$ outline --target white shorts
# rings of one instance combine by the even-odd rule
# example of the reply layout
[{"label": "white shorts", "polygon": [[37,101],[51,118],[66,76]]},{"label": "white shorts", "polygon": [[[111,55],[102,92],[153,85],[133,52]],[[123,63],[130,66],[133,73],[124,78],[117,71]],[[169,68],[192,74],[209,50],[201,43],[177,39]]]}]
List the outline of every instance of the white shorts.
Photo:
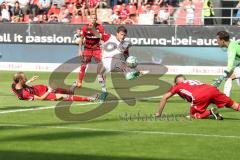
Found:
[{"label": "white shorts", "polygon": [[234,74],[236,78],[240,78],[240,67],[236,67],[234,70]]},{"label": "white shorts", "polygon": [[105,73],[108,73],[112,71],[122,71],[122,69],[125,64],[126,63],[119,58],[105,57],[106,58],[102,58],[102,62],[105,69]]}]

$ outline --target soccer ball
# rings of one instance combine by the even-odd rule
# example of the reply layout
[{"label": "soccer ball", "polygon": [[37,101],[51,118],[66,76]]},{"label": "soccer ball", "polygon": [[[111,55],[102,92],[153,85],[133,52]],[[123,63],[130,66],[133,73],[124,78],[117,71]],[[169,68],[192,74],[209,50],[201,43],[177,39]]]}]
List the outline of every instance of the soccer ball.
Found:
[{"label": "soccer ball", "polygon": [[133,56],[129,56],[126,61],[128,67],[132,68],[136,68],[138,64],[137,58]]}]

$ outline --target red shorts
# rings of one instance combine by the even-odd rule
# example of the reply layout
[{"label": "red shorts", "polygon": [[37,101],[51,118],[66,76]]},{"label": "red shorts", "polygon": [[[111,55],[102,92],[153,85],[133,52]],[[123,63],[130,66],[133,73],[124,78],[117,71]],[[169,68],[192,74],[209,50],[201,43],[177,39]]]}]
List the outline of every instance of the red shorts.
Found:
[{"label": "red shorts", "polygon": [[43,100],[53,100],[51,101],[57,100],[56,95],[56,94],[52,92],[48,94],[48,96]]},{"label": "red shorts", "polygon": [[231,107],[233,104],[234,103],[232,99],[228,97],[224,94],[219,91],[216,87],[210,87],[206,93],[201,96],[198,96],[198,99],[195,99],[191,105],[190,114],[193,115],[196,113],[201,113],[205,112],[209,104],[214,104],[219,108],[221,108],[225,106],[227,107]]},{"label": "red shorts", "polygon": [[55,92],[52,92],[48,94],[48,96],[43,100],[53,100],[51,101],[57,100],[56,95],[57,94],[70,94],[70,91],[65,89],[59,88],[55,89]]},{"label": "red shorts", "polygon": [[101,50],[91,50],[85,49],[83,52],[83,58],[82,62],[88,64],[86,63],[90,63],[93,56],[95,62],[98,63],[100,63],[102,58]]}]

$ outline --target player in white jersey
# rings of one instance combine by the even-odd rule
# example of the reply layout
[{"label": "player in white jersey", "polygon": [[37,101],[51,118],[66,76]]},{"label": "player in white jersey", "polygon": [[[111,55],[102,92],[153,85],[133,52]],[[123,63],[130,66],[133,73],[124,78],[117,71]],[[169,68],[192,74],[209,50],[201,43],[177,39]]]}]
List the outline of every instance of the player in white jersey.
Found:
[{"label": "player in white jersey", "polygon": [[127,32],[126,28],[122,26],[121,26],[118,28],[117,35],[105,34],[103,39],[104,41],[104,43],[102,47],[102,60],[104,68],[105,69],[104,72],[107,73],[116,69],[125,70],[125,61],[129,55],[128,50],[131,44],[130,41],[129,41],[125,39]]},{"label": "player in white jersey", "polygon": [[[131,80],[136,78],[140,76],[141,75],[149,73],[146,71],[140,71],[136,68],[129,68],[126,63],[126,60],[129,56],[129,52],[128,50],[131,45],[130,41],[126,39],[127,33],[127,29],[123,26],[118,26],[116,35],[106,34],[103,35],[102,39],[104,42],[102,46],[102,59],[103,67],[102,74],[105,75],[108,73],[112,71],[118,70],[123,72],[127,80]],[[107,93],[105,83],[105,76],[104,76],[102,80],[102,88],[104,88],[106,92],[107,97]],[[105,98],[100,98],[103,99]]]}]

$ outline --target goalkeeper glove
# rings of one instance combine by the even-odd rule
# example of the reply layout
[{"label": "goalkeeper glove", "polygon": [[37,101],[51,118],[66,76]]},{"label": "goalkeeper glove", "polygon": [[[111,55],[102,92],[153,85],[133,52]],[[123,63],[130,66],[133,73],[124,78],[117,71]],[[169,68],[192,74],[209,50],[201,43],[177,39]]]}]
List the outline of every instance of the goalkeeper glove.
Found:
[{"label": "goalkeeper glove", "polygon": [[220,77],[215,80],[214,81],[212,84],[213,86],[218,87],[219,87],[221,83],[224,79],[224,76],[222,74]]},{"label": "goalkeeper glove", "polygon": [[223,75],[219,76],[220,77],[215,80],[214,81],[212,84],[213,86],[218,87],[219,87],[222,81],[229,76],[229,72],[225,70],[224,71]]}]

